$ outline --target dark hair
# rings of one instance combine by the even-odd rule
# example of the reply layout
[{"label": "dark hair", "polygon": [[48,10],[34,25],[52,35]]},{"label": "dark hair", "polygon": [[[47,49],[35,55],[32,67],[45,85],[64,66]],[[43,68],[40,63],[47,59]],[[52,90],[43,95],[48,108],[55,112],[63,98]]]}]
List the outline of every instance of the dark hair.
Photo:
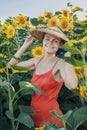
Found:
[{"label": "dark hair", "polygon": [[43,33],[42,40],[43,40],[46,34],[47,33]]},{"label": "dark hair", "polygon": [[56,53],[56,56],[62,58],[65,56],[63,55],[67,52],[63,49],[61,48],[60,47]]}]

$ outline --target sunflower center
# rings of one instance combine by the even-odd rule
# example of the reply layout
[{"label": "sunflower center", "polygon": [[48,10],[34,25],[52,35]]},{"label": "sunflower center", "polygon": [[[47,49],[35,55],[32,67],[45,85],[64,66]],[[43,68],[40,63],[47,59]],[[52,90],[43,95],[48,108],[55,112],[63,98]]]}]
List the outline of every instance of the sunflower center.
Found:
[{"label": "sunflower center", "polygon": [[20,23],[22,24],[26,23],[25,22],[24,18],[20,18]]},{"label": "sunflower center", "polygon": [[36,53],[36,55],[41,55],[42,54],[40,50],[37,50]]},{"label": "sunflower center", "polygon": [[65,15],[67,18],[68,14],[66,10],[64,13],[64,17]]},{"label": "sunflower center", "polygon": [[56,22],[54,21],[50,24],[52,24],[52,26],[56,26]]},{"label": "sunflower center", "polygon": [[62,28],[67,28],[68,24],[65,20],[62,24]]},{"label": "sunflower center", "polygon": [[9,31],[9,35],[10,35],[14,32],[13,31],[11,28]]}]

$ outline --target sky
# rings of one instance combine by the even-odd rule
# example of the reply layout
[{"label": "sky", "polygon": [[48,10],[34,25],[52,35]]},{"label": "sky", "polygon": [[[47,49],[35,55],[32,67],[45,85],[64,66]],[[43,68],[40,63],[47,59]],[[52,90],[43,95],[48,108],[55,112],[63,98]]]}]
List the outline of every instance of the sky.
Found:
[{"label": "sky", "polygon": [[[44,11],[46,10],[51,12],[54,13],[57,11],[61,11],[63,8],[67,8],[67,3],[69,2],[75,6],[79,6],[84,9],[85,12],[87,9],[87,0],[0,0],[0,21],[4,22],[6,18],[7,19],[10,16],[14,17],[18,15],[18,14],[22,14],[31,17],[29,18],[39,17],[37,16],[43,15]],[[80,12],[78,15],[80,19],[84,19],[85,13]]]}]

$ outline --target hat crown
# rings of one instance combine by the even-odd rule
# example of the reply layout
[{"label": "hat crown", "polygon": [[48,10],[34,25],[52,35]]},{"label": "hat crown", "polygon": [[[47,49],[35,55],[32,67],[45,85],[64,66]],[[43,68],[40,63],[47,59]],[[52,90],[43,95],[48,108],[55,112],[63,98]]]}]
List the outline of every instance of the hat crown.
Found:
[{"label": "hat crown", "polygon": [[64,33],[62,32],[60,28],[53,26],[55,27],[44,28],[31,31],[31,33],[30,34],[36,38],[41,41],[43,40],[44,33],[50,34],[59,38],[59,37],[65,41],[68,41],[68,39]]},{"label": "hat crown", "polygon": [[49,29],[59,33],[64,33],[57,27],[50,27]]}]

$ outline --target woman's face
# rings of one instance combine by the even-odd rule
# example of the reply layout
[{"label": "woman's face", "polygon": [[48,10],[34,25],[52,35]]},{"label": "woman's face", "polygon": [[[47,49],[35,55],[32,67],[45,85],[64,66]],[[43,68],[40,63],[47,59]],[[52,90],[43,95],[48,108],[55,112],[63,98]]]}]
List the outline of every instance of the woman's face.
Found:
[{"label": "woman's face", "polygon": [[61,45],[61,39],[49,34],[45,34],[45,35],[43,39],[43,45],[44,51],[51,54],[55,54]]}]

